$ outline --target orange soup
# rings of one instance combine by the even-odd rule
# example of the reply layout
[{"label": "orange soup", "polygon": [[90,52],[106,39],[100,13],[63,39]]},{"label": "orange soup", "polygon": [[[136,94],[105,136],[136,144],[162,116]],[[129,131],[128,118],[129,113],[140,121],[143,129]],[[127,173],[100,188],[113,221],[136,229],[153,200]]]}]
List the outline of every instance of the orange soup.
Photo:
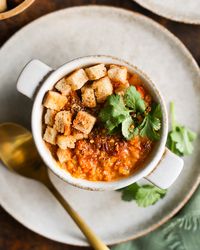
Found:
[{"label": "orange soup", "polygon": [[55,84],[54,88],[46,93],[43,103],[44,107],[43,130],[43,138],[47,146],[60,167],[64,169],[76,178],[86,179],[92,181],[111,181],[131,175],[139,169],[152,150],[155,141],[159,140],[161,125],[161,115],[160,106],[153,101],[151,96],[144,87],[142,80],[137,74],[131,74],[126,67],[119,65],[110,65],[99,64],[84,68],[78,69],[61,79]]}]

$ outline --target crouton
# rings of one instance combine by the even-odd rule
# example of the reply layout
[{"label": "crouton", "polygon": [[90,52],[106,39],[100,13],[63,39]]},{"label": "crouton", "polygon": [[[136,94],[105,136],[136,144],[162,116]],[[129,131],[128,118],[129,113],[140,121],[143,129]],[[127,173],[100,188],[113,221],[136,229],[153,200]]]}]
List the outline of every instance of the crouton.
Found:
[{"label": "crouton", "polygon": [[79,131],[74,129],[73,133],[73,137],[77,140],[79,140],[83,139],[88,138],[88,135],[83,133]]},{"label": "crouton", "polygon": [[71,158],[71,153],[69,149],[64,149],[58,148],[57,151],[57,155],[58,159],[61,164],[66,162],[70,160]]},{"label": "crouton", "polygon": [[51,144],[56,145],[56,141],[57,131],[53,128],[49,126],[47,126],[47,127],[44,134],[43,139],[47,142]]},{"label": "crouton", "polygon": [[125,83],[127,79],[127,68],[123,66],[114,65],[110,65],[110,69],[108,71],[108,77],[113,81],[118,82]]},{"label": "crouton", "polygon": [[104,77],[98,80],[93,82],[92,87],[95,91],[95,95],[97,99],[97,102],[100,103],[104,102],[108,96],[112,94],[113,92],[113,86],[109,78],[107,77],[108,76]]},{"label": "crouton", "polygon": [[73,122],[73,127],[78,130],[85,134],[89,134],[91,131],[96,121],[96,118],[84,111],[79,111],[76,117]]},{"label": "crouton", "polygon": [[107,72],[107,70],[104,64],[99,64],[94,66],[93,66],[85,69],[85,71],[87,75],[90,80],[97,80],[105,76]]},{"label": "crouton", "polygon": [[52,127],[53,127],[54,123],[55,115],[56,115],[56,111],[51,109],[47,109],[44,117],[45,123],[46,124]]},{"label": "crouton", "polygon": [[94,91],[91,87],[84,87],[81,89],[82,93],[82,102],[85,107],[89,107],[92,108],[96,107],[96,100],[95,96]]},{"label": "crouton", "polygon": [[63,78],[57,82],[55,86],[56,89],[62,93],[62,95],[67,95],[65,96],[69,95],[70,91],[71,93],[71,88],[66,82],[65,78]]},{"label": "crouton", "polygon": [[55,125],[54,125],[56,130],[61,133],[64,133],[64,135],[70,135],[70,130],[72,115],[70,112],[71,111],[61,111],[57,113],[55,117]]},{"label": "crouton", "polygon": [[57,138],[57,146],[58,144],[59,148],[64,149],[71,148],[75,148],[75,144],[76,140],[72,135],[67,136],[63,135],[58,135]]},{"label": "crouton", "polygon": [[67,102],[67,98],[64,96],[54,91],[48,91],[44,99],[43,104],[46,108],[47,108],[59,111],[64,107]]},{"label": "crouton", "polygon": [[66,83],[71,86],[72,90],[77,90],[79,89],[89,80],[84,70],[83,69],[79,69],[77,70],[70,75],[70,76],[66,78]]},{"label": "crouton", "polygon": [[129,82],[127,80],[126,82],[122,84],[123,83],[119,83],[116,87],[114,91],[115,93],[120,95],[124,95],[125,92],[129,86]]}]

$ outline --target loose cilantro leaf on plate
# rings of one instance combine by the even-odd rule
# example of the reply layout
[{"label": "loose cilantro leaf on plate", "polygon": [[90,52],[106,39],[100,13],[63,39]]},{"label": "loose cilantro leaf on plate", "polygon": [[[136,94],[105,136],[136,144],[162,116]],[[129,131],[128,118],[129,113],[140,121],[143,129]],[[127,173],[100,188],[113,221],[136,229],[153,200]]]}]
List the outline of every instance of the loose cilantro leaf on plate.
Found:
[{"label": "loose cilantro leaf on plate", "polygon": [[168,137],[167,145],[170,150],[176,154],[180,156],[188,155],[192,154],[193,150],[193,146],[192,143],[196,138],[196,134],[192,131],[184,126],[177,123],[175,119],[174,104],[172,101],[170,104],[170,109],[172,120],[172,130],[169,132]]},{"label": "loose cilantro leaf on plate", "polygon": [[141,185],[136,194],[135,200],[138,205],[138,206],[142,207],[146,207],[154,204],[162,198],[164,197],[167,191],[163,189],[161,189],[155,186],[151,185],[143,185],[142,187]]},{"label": "loose cilantro leaf on plate", "polygon": [[146,207],[154,204],[162,198],[164,197],[167,191],[163,189],[161,189],[155,186],[151,185],[141,185],[141,186],[136,183],[134,183],[130,185],[120,190],[118,190],[122,192],[122,200],[126,201],[130,201],[135,200],[139,207]]},{"label": "loose cilantro leaf on plate", "polygon": [[127,107],[131,108],[134,112],[140,111],[138,112],[144,112],[146,107],[145,108],[145,103],[141,96],[141,95],[136,89],[134,86],[130,86],[126,91],[124,97],[124,101]]},{"label": "loose cilantro leaf on plate", "polygon": [[138,190],[140,186],[136,183],[134,183],[126,187],[119,190],[118,191],[122,192],[122,200],[126,201],[130,201],[135,200],[135,197]]},{"label": "loose cilantro leaf on plate", "polygon": [[154,107],[153,107],[151,112],[145,116],[145,117],[143,121],[140,125],[139,127],[140,133],[141,136],[145,137],[145,136],[152,140],[158,140],[160,139],[160,135],[159,131],[161,128],[161,121],[162,115],[161,111],[160,104],[155,105],[154,103]]}]

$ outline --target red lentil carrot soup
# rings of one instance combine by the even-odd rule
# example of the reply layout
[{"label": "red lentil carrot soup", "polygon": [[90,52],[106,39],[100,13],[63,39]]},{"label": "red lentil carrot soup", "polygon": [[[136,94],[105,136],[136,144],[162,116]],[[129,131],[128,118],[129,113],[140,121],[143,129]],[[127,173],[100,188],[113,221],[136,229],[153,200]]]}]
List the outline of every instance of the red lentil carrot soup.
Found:
[{"label": "red lentil carrot soup", "polygon": [[125,66],[97,64],[86,68],[78,69],[63,78],[56,83],[53,89],[48,91],[45,96],[43,103],[44,108],[43,129],[43,138],[52,155],[58,163],[58,167],[62,168],[69,172],[73,177],[95,181],[111,181],[126,177],[131,175],[139,169],[152,150],[155,141],[160,139],[161,119],[161,112],[160,105],[155,103],[152,98],[144,87],[141,78],[136,74],[131,74]]}]

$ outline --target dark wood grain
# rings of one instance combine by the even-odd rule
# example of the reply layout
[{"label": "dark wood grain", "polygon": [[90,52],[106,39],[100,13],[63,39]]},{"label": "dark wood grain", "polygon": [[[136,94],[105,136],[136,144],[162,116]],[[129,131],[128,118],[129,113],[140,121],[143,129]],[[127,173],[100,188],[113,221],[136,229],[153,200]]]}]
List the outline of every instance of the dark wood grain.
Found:
[{"label": "dark wood grain", "polygon": [[[32,6],[24,12],[19,15],[8,20],[0,21],[0,47],[12,35],[23,26],[41,16],[56,10],[72,6],[94,4],[115,6],[135,11],[143,14],[155,20],[167,28],[178,37],[190,51],[200,65],[200,26],[190,25],[178,23],[160,17],[149,12],[130,0],[36,0]],[[83,248],[74,247],[54,242],[36,234],[27,229],[16,221],[1,208],[0,209],[0,250],[62,250],[87,249]]]}]

